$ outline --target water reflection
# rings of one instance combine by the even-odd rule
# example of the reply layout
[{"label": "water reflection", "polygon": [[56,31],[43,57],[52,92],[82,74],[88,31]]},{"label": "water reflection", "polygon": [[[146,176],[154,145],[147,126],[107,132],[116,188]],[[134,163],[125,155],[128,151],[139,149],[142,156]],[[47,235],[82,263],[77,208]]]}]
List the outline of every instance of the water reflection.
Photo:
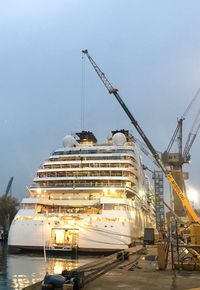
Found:
[{"label": "water reflection", "polygon": [[47,262],[45,262],[44,257],[38,254],[9,254],[7,246],[5,244],[4,246],[0,245],[0,290],[9,290],[13,289],[20,290],[24,287],[42,280],[46,272],[51,273],[55,273],[60,274],[64,269],[68,269],[68,270],[76,268],[95,259],[95,257],[80,257],[77,259],[73,259],[69,257],[47,257]]},{"label": "water reflection", "polygon": [[8,283],[7,278],[7,254],[8,252],[7,247],[1,247],[0,245],[0,289],[10,289],[7,286],[7,281]]}]

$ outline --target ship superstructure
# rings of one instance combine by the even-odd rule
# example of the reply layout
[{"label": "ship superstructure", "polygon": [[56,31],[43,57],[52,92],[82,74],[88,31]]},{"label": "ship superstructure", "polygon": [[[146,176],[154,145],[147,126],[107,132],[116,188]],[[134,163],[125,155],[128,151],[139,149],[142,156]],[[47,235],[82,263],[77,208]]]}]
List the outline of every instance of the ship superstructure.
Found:
[{"label": "ship superstructure", "polygon": [[137,239],[143,237],[144,227],[155,227],[155,204],[154,191],[148,179],[144,174],[137,146],[134,142],[130,132],[125,130],[113,131],[109,135],[107,142],[99,144],[93,133],[88,131],[82,131],[74,136],[68,135],[63,139],[63,147],[55,150],[37,171],[33,185],[29,186],[28,191],[29,197],[22,199],[21,207],[11,225],[8,242],[10,246],[20,248],[37,249],[45,247],[49,249],[66,249],[76,246],[79,251],[114,251],[126,248]]}]

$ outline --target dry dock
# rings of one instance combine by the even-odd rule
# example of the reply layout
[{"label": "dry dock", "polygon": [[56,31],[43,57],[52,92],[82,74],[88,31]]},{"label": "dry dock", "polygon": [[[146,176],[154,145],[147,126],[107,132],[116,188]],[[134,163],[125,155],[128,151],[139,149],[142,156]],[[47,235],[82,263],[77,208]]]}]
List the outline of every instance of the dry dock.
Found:
[{"label": "dry dock", "polygon": [[[146,254],[131,254],[128,260],[114,262],[114,255],[105,258],[101,258],[95,262],[83,266],[79,268],[81,270],[88,269],[93,267],[97,269],[96,274],[87,274],[86,283],[84,289],[87,290],[110,290],[114,289],[133,290],[190,290],[188,289],[196,290],[200,290],[200,271],[177,271],[170,269],[170,262],[168,269],[164,271],[159,271],[156,259],[157,253],[156,246],[148,246]],[[24,288],[27,290],[37,290],[41,289],[41,285],[37,284]],[[137,249],[132,248],[129,252],[135,252],[139,249],[136,247]],[[101,266],[103,262],[103,267]]]}]

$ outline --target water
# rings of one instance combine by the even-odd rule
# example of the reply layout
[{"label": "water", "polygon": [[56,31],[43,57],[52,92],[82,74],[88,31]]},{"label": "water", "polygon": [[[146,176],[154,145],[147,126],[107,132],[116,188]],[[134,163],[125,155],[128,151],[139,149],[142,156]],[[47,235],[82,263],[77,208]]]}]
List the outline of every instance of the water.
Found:
[{"label": "water", "polygon": [[24,287],[37,282],[43,279],[46,272],[54,274],[59,274],[65,269],[69,270],[90,262],[96,258],[94,257],[82,256],[77,259],[58,257],[49,257],[47,254],[47,262],[45,262],[43,255],[37,254],[26,254],[28,253],[20,254],[11,254],[9,253],[7,245],[0,245],[0,290],[8,290],[15,289],[20,290]]}]

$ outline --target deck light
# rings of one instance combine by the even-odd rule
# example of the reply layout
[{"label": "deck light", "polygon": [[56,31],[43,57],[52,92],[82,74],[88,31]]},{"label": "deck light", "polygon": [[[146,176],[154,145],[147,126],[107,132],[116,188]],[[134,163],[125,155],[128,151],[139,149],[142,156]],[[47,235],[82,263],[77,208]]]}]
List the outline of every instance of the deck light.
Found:
[{"label": "deck light", "polygon": [[108,191],[108,189],[106,188],[105,189],[104,187],[103,192],[105,195]]},{"label": "deck light", "polygon": [[187,190],[187,196],[190,201],[195,205],[197,205],[199,202],[199,196],[198,192],[195,188],[191,187],[190,186]]},{"label": "deck light", "polygon": [[116,192],[115,188],[110,188],[110,190],[111,194],[115,194]]}]

